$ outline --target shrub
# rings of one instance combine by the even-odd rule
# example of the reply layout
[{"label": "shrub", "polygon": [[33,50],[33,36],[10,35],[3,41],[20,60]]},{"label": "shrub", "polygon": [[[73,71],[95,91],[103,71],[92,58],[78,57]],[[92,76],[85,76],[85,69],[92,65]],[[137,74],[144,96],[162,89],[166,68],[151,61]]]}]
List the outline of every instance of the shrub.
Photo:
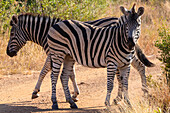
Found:
[{"label": "shrub", "polygon": [[163,72],[166,77],[167,82],[169,87],[170,87],[170,80],[169,82],[170,78],[170,38],[169,29],[165,27],[162,27],[158,30],[159,34],[159,39],[156,41],[155,46],[158,47],[159,51],[158,52],[160,53],[160,57],[157,58],[166,66],[162,67],[164,71]]},{"label": "shrub", "polygon": [[86,21],[95,19],[103,13],[104,13],[105,9],[108,5],[108,4],[107,0],[4,0],[0,1],[1,12],[0,15],[0,23],[2,23],[0,29],[0,33],[5,33],[5,32],[9,26],[9,22],[13,14],[19,14],[23,12],[29,12],[33,13],[44,14],[47,16],[55,16],[56,18],[67,19],[74,19],[82,21]]},{"label": "shrub", "polygon": [[149,93],[148,98],[147,97],[150,106],[155,107],[157,108],[153,110],[155,111],[153,112],[158,113],[169,113],[169,103],[170,99],[169,90],[170,92],[168,85],[165,83],[164,78],[165,77],[161,76],[157,77],[157,79],[155,79],[151,76],[153,75],[149,75],[148,77],[147,75],[147,85],[148,85],[150,89]]}]

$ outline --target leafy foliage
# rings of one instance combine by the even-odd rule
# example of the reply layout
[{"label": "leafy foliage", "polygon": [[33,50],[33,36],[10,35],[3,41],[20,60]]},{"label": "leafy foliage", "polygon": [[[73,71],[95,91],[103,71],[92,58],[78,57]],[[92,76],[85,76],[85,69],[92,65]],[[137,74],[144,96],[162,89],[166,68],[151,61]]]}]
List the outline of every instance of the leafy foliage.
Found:
[{"label": "leafy foliage", "polygon": [[161,27],[158,31],[159,31],[159,35],[160,39],[157,40],[155,44],[156,47],[158,47],[160,55],[161,56],[157,58],[164,63],[165,67],[163,67],[164,71],[164,73],[166,76],[167,82],[169,85],[170,87],[169,79],[170,81],[170,34],[169,29],[165,27]]},{"label": "leafy foliage", "polygon": [[69,19],[74,19],[78,20],[83,21],[91,20],[96,18],[104,12],[105,6],[106,8],[108,4],[106,0],[2,0],[0,3],[1,10],[0,15],[0,23],[2,23],[0,30],[0,33],[5,33],[5,32],[9,26],[9,22],[13,14],[18,14],[26,12],[42,14],[44,14],[47,16],[55,16],[56,18]]}]

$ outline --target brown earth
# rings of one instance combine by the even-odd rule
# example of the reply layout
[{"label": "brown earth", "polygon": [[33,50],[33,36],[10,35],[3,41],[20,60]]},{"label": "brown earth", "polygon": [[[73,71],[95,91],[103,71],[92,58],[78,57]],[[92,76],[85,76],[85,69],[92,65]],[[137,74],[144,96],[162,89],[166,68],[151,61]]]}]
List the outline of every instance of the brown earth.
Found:
[{"label": "brown earth", "polygon": [[[76,113],[81,112],[87,113],[92,112],[90,113],[105,112],[106,108],[104,104],[106,93],[106,68],[101,68],[97,69],[84,67],[79,65],[76,65],[76,77],[77,81],[80,91],[80,95],[78,96],[79,100],[77,103],[79,109],[73,110],[75,109],[70,109],[69,104],[65,102],[65,99],[63,90],[61,85],[60,78],[58,81],[57,88],[57,92],[58,104],[60,109],[58,110],[51,110],[51,107],[52,103],[50,97],[51,99],[51,91],[50,74],[47,75],[43,81],[39,98],[32,100],[31,98],[32,92],[36,83],[37,79],[38,81],[39,72],[33,72],[33,74],[29,75],[9,75],[2,78],[0,78],[0,113],[16,113],[45,112],[56,112],[61,113],[59,112]],[[141,80],[139,75],[137,71],[132,68],[131,67],[131,71],[129,81],[129,96],[133,106],[134,104],[140,100],[143,99],[142,95],[144,94],[143,93],[141,89]],[[154,55],[153,57],[149,59],[156,64],[156,66],[152,68],[146,68],[146,75],[150,74],[154,76],[157,76],[161,74],[160,63],[158,60],[157,61]],[[111,101],[112,103],[113,98],[115,98],[117,94],[118,83],[116,78],[115,76],[114,85],[114,89],[112,92]],[[71,81],[69,81],[70,90],[73,91],[73,87],[72,86]],[[116,106],[112,107],[116,109]]]}]

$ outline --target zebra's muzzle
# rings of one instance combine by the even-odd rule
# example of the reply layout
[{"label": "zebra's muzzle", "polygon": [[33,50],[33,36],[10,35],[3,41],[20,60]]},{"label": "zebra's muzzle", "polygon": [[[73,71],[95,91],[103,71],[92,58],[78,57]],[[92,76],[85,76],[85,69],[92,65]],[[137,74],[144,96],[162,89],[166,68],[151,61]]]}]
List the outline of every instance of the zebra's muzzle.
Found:
[{"label": "zebra's muzzle", "polygon": [[133,40],[133,38],[129,38],[127,44],[129,48],[129,50],[132,50],[134,48],[135,44]]},{"label": "zebra's muzzle", "polygon": [[17,52],[15,51],[9,51],[9,50],[8,46],[6,52],[8,56],[12,57],[17,55]]}]

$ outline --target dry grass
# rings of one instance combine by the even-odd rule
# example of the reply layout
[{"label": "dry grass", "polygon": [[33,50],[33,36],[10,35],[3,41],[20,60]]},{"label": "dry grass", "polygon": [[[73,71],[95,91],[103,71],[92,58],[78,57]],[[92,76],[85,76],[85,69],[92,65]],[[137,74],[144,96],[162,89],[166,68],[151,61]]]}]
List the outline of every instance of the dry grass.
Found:
[{"label": "dry grass", "polygon": [[[119,0],[115,1],[117,2],[110,3],[110,5],[108,8],[107,12],[100,17],[100,18],[105,17],[109,17],[113,16],[120,17],[121,13],[118,9],[119,9],[120,5],[124,6],[129,9],[131,8],[134,2],[137,4],[137,8],[136,9],[141,6],[142,6],[146,9],[142,18],[142,32],[141,36],[139,40],[139,44],[143,50],[146,55],[152,55],[157,54],[157,49],[154,45],[154,41],[157,39],[158,35],[158,28],[164,24],[165,25],[169,26],[170,15],[170,2],[166,2],[165,4],[158,3],[160,4],[158,5],[152,3],[148,3],[150,4],[139,2],[135,2],[137,0],[128,0],[128,2],[123,2]],[[20,73],[25,73],[25,71],[35,70],[39,70],[43,67],[42,66],[45,61],[46,56],[44,52],[40,47],[35,44],[30,43],[25,46],[18,54],[16,57],[12,58],[6,55],[6,48],[8,41],[9,38],[5,38],[10,36],[6,33],[4,36],[0,35],[0,74],[2,75]]]},{"label": "dry grass", "polygon": [[[123,14],[121,14],[120,10],[118,13],[117,11],[119,8],[120,4],[128,9],[130,9],[135,1],[137,5],[136,9],[142,5],[145,9],[144,15],[142,17],[142,30],[140,38],[138,42],[140,46],[143,50],[146,55],[153,55],[158,56],[158,49],[154,46],[155,42],[158,38],[158,29],[162,26],[166,26],[168,29],[170,25],[170,4],[169,0],[164,3],[158,2],[160,1],[154,2],[153,0],[149,0],[150,2],[151,3],[136,2],[136,0],[128,0],[128,2],[122,2],[119,0],[117,0],[117,2],[113,4],[110,5],[108,9],[112,9],[113,10],[108,10],[104,16],[114,16],[118,17]],[[150,87],[150,91],[149,92],[150,96],[147,98],[142,98],[142,100],[141,101],[141,97],[133,97],[136,98],[131,101],[133,108],[133,110],[129,109],[122,101],[119,106],[113,106],[105,111],[108,112],[117,113],[121,112],[126,113],[169,113],[170,111],[170,90],[165,82],[163,77],[162,76],[159,78],[154,78],[153,80],[157,85],[153,87]],[[161,79],[162,80],[160,84],[159,81],[157,81]]]},{"label": "dry grass", "polygon": [[0,49],[0,74],[3,75],[21,74],[29,74],[33,71],[37,71],[41,70],[46,59],[46,55],[44,51],[43,51],[41,47],[33,43],[27,42],[27,43],[18,53],[16,57],[10,58],[10,57],[6,55],[6,49],[8,41],[6,40],[1,40],[0,45],[1,46]]},{"label": "dry grass", "polygon": [[[142,30],[140,38],[138,42],[141,47],[147,55],[150,55],[157,54],[157,49],[154,45],[156,39],[157,41],[158,35],[158,29],[162,26],[164,25],[168,27],[169,25],[170,27],[170,2],[168,1],[164,3],[161,3],[157,4],[153,2],[147,3],[140,2],[136,2],[136,0],[128,0],[128,2],[120,2],[120,0],[118,0],[115,4],[115,2],[107,9],[111,9],[113,10],[108,10],[106,13],[107,16],[113,16],[120,17],[120,15],[122,15],[120,11],[118,11],[118,10],[120,6],[119,4],[120,4],[128,9],[129,9],[132,7],[133,3],[137,3],[136,10],[141,6],[142,6],[145,8],[144,15],[142,15],[142,26],[141,30]],[[149,0],[151,1],[153,0]]]},{"label": "dry grass", "polygon": [[[117,0],[116,2],[110,4],[106,13],[101,16],[101,18],[104,17],[109,17],[113,16],[120,17],[120,15],[122,15],[118,9],[119,9],[120,4],[125,7],[129,9],[131,8],[134,2],[138,4],[136,9],[142,5],[145,9],[144,15],[142,17],[142,32],[139,40],[139,44],[143,50],[146,55],[157,55],[157,49],[154,45],[156,39],[157,40],[158,36],[158,32],[157,30],[163,25],[167,26],[168,28],[170,25],[170,2],[168,1],[165,3],[161,3],[161,2],[156,4],[153,0],[149,3],[137,2],[135,2],[140,0],[128,0],[128,2],[125,2],[121,0]],[[10,57],[6,55],[6,49],[9,37],[9,36],[10,35],[6,34],[4,36],[0,35],[0,78],[4,75],[10,75],[18,73],[26,74],[30,74],[32,70],[33,71],[40,71],[45,61],[46,57],[46,55],[42,48],[35,44],[29,42],[26,46],[22,48],[16,57],[10,58]],[[148,99],[140,100],[136,97],[136,101],[134,103],[132,100],[132,104],[134,108],[134,110],[133,111],[125,107],[124,106],[125,112],[144,113],[162,113],[161,109],[166,106],[168,108],[170,104],[170,98],[169,91],[168,87],[164,84],[163,84],[158,87],[152,88],[151,89],[149,101]],[[108,112],[109,112],[113,110],[108,110]]]},{"label": "dry grass", "polygon": [[[116,105],[112,104],[110,108],[109,106],[107,109],[100,111],[103,113],[170,113],[170,92],[169,88],[165,82],[164,80],[165,80],[162,76],[156,77],[155,76],[157,75],[154,75],[154,77],[150,79],[150,81],[148,83],[150,87],[149,88],[149,95],[147,96],[142,94],[138,94],[138,92],[137,92],[133,95],[130,96],[130,100],[132,105],[132,109],[126,104],[125,104],[123,100],[118,103],[118,105]],[[130,95],[130,92],[129,93]]]},{"label": "dry grass", "polygon": [[107,112],[116,113],[169,113],[170,111],[170,98],[168,86],[166,84],[162,84],[164,85],[158,87],[152,88],[150,90],[150,95],[146,98],[147,97],[140,98],[142,97],[134,97],[132,101],[131,99],[131,103],[133,107],[133,109],[129,108],[128,105],[127,105],[122,101],[117,105],[116,106],[114,105],[107,109],[109,111]]}]

